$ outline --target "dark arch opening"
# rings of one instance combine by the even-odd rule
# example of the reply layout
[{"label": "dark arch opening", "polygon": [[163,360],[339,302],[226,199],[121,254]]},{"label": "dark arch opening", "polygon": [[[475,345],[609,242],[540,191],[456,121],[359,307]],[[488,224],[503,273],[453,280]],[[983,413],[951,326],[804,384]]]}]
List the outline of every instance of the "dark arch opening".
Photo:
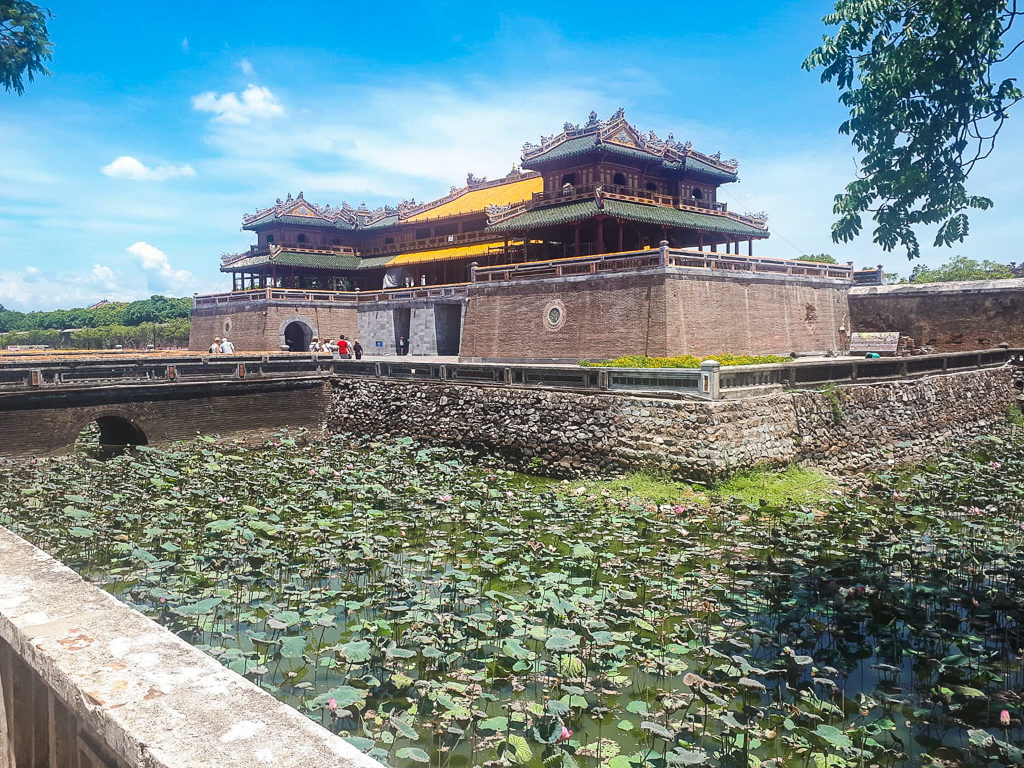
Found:
[{"label": "dark arch opening", "polygon": [[614,174],[613,179],[613,185],[618,186],[625,187],[627,182],[624,174],[620,172]]},{"label": "dark arch opening", "polygon": [[96,422],[99,428],[99,446],[123,447],[127,446],[148,445],[148,440],[144,432],[135,424],[123,417],[112,415],[97,417]]},{"label": "dark arch opening", "polygon": [[290,352],[295,352],[308,351],[312,338],[312,330],[306,323],[298,321],[293,321],[286,326],[284,333],[285,344]]},{"label": "dark arch opening", "polygon": [[703,193],[701,189],[695,187],[692,191],[692,195],[693,199],[698,200],[703,199]]},{"label": "dark arch opening", "polygon": [[130,447],[148,445],[148,439],[143,430],[127,418],[111,414],[99,417],[87,424],[76,437],[74,448],[75,452],[83,452],[101,460],[110,458],[121,454]]}]

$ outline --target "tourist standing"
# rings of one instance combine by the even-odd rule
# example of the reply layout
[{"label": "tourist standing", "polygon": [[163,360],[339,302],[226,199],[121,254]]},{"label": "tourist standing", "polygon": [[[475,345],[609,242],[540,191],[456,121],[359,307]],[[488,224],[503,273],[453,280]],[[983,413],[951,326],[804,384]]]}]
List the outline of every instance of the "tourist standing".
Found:
[{"label": "tourist standing", "polygon": [[358,339],[355,339],[352,345],[353,352],[356,360],[360,360],[362,356],[363,349]]},{"label": "tourist standing", "polygon": [[216,354],[220,353],[221,349],[221,338],[216,336],[214,340],[207,352],[211,354]]},{"label": "tourist standing", "polygon": [[220,348],[220,352],[226,354],[233,354],[235,350],[233,343],[229,341],[227,337],[224,337],[221,343]]},{"label": "tourist standing", "polygon": [[399,340],[398,345],[398,355],[402,356],[407,354],[408,343],[403,335]]},{"label": "tourist standing", "polygon": [[344,335],[339,338],[338,345],[338,356],[344,359],[349,359],[351,355],[350,352],[350,346],[348,341]]},{"label": "tourist standing", "polygon": [[314,336],[311,341],[309,348],[309,352],[315,353],[320,351],[320,346],[319,337]]}]

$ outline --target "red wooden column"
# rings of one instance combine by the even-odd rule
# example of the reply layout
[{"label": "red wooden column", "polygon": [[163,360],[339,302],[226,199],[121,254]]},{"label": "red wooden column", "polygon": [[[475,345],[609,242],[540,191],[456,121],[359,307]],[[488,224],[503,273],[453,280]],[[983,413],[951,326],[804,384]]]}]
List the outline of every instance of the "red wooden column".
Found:
[{"label": "red wooden column", "polygon": [[618,247],[617,249],[620,254],[623,250],[623,235],[624,225],[622,220],[616,220],[618,225]]},{"label": "red wooden column", "polygon": [[752,238],[748,238],[747,243],[747,255],[748,257],[752,256],[752,242],[753,242]]},{"label": "red wooden column", "polygon": [[599,254],[603,254],[605,250],[603,234],[603,217],[599,216],[597,220],[597,249]]},{"label": "red wooden column", "polygon": [[580,228],[579,221],[573,224],[574,230],[574,256],[579,257],[580,255]]}]

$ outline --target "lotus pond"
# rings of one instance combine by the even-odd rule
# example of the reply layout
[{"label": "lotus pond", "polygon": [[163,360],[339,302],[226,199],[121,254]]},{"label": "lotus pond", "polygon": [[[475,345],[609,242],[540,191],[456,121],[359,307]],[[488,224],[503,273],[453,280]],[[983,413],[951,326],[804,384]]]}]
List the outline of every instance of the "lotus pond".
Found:
[{"label": "lotus pond", "polygon": [[711,493],[677,504],[658,504],[487,468],[456,450],[424,448],[405,440],[362,445],[340,438],[303,444],[286,435],[255,450],[203,441],[166,451],[142,449],[104,462],[81,456],[5,466],[0,485],[0,522],[388,765],[638,768],[705,764],[727,766],[1009,765],[1022,763],[1024,552],[1024,434],[1008,440],[984,438],[930,466],[826,492],[816,504],[724,500]]}]

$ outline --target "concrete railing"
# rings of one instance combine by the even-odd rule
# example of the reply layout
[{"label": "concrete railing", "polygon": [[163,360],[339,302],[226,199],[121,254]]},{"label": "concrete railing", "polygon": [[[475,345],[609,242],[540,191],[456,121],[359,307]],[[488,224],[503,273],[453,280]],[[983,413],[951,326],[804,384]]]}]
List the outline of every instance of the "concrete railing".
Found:
[{"label": "concrete railing", "polygon": [[668,368],[641,369],[560,365],[418,361],[414,356],[397,360],[382,359],[342,360],[310,353],[287,353],[260,355],[107,356],[31,363],[23,359],[0,363],[0,394],[83,389],[108,386],[179,385],[208,382],[263,381],[310,378],[351,377],[541,387],[576,390],[674,393],[706,399],[745,396],[783,387],[799,387],[900,379],[1011,364],[1022,365],[1022,349],[998,349],[979,351],[878,359],[842,357],[765,365],[720,367],[709,360],[700,369]]},{"label": "concrete railing", "polygon": [[257,288],[218,293],[198,295],[194,297],[194,307],[216,306],[265,301],[337,304],[342,303],[382,302],[398,300],[426,298],[457,298],[467,295],[467,283],[454,283],[450,284],[364,291],[357,290],[347,291],[312,290],[280,288]]},{"label": "concrete railing", "polygon": [[661,248],[509,264],[482,267],[471,266],[471,279],[472,283],[563,277],[598,273],[667,267],[747,272],[751,273],[852,280],[852,266],[783,259],[774,259],[698,250],[668,248],[664,241]]},{"label": "concrete railing", "polygon": [[87,768],[248,768],[265,765],[286,768],[382,768],[379,763],[170,632],[124,604],[4,528],[0,527],[0,765],[4,768],[70,767]]}]

